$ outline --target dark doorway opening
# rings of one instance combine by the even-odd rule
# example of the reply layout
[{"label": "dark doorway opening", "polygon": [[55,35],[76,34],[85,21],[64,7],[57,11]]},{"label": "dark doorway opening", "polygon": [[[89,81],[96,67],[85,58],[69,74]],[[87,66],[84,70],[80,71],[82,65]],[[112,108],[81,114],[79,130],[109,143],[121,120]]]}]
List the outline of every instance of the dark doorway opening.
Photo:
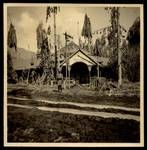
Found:
[{"label": "dark doorway opening", "polygon": [[84,84],[89,83],[89,73],[87,65],[81,62],[76,62],[78,63],[74,63],[71,67],[71,78],[77,80],[79,80],[77,81],[81,84]]}]

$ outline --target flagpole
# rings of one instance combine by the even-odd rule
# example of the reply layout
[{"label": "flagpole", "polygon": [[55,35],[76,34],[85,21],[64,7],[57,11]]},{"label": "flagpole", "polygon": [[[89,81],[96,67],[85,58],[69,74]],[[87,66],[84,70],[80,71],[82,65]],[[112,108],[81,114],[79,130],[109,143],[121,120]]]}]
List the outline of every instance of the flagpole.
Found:
[{"label": "flagpole", "polygon": [[61,71],[60,68],[60,35],[58,33],[58,37],[57,35],[58,39],[57,38],[58,47],[58,67],[57,67],[59,71]]},{"label": "flagpole", "polygon": [[74,38],[65,32],[64,34],[65,38],[65,49],[66,47],[65,55],[65,59],[66,63],[65,61],[66,65],[66,83],[67,81],[68,71],[68,67],[67,54],[68,47],[66,46],[68,46],[67,43],[69,40],[68,41],[69,38],[73,39]]}]

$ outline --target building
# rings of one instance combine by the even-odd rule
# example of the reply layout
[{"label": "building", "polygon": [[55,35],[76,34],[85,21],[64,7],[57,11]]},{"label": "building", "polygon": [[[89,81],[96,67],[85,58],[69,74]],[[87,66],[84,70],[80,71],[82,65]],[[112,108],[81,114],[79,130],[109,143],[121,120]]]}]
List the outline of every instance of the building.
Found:
[{"label": "building", "polygon": [[[93,56],[88,52],[86,50],[82,49],[76,44],[74,42],[70,42],[67,46],[61,48],[58,52],[59,56],[58,54],[58,69],[63,75],[64,79],[68,79],[77,81],[78,83],[83,84],[90,83],[91,78],[96,77],[105,76],[105,74],[103,72],[103,68],[105,68],[107,66],[109,59],[107,58],[95,56]],[[8,49],[8,51],[11,55],[14,69],[17,73],[18,74],[18,78],[21,77],[24,71],[35,70],[37,71],[39,65],[40,59],[38,59],[36,54],[32,52],[24,50],[25,49],[18,49],[17,52],[12,48],[13,49]],[[52,54],[51,57],[54,61],[54,54]],[[66,68],[67,65],[67,70]]]},{"label": "building", "polygon": [[102,68],[103,68],[108,65],[108,63],[109,59],[107,58],[95,56],[93,56],[88,52],[86,50],[82,49],[77,45],[73,42],[70,42],[67,46],[62,48],[60,51],[60,59],[61,57],[60,65],[60,69],[62,73],[64,78],[66,78],[78,81],[80,84],[89,83],[91,79],[91,77],[99,77],[102,75],[101,72]]}]

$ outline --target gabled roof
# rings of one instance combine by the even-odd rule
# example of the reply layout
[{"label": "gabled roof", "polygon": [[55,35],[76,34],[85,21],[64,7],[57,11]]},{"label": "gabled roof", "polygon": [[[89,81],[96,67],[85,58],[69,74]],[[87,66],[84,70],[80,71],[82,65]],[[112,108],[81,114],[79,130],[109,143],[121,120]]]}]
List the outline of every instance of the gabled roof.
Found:
[{"label": "gabled roof", "polygon": [[[78,52],[80,52],[84,55],[92,62],[96,65],[99,64],[100,66],[100,64],[96,62],[96,61],[83,51],[83,50],[80,49],[78,50],[74,53],[68,57],[66,58],[68,59],[66,59],[59,65],[62,66],[65,64],[66,60],[68,60],[75,56]],[[86,61],[88,61],[87,59]]]}]

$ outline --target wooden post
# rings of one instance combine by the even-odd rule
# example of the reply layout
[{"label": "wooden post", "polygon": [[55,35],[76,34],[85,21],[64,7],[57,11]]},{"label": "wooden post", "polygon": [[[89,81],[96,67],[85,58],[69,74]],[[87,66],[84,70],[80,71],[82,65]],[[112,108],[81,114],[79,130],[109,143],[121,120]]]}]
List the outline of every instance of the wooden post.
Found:
[{"label": "wooden post", "polygon": [[65,54],[66,66],[66,80],[67,82],[68,71],[68,67],[67,54],[67,49],[68,51],[67,47],[67,43],[69,40],[69,38],[73,39],[74,38],[65,32],[64,34],[65,38],[65,44],[66,50]]},{"label": "wooden post", "polygon": [[70,73],[71,67],[72,66],[68,65],[68,69],[69,81],[69,89],[70,87]]},{"label": "wooden post", "polygon": [[66,42],[65,46],[66,44],[66,59],[65,57],[66,61],[66,83],[67,81],[67,77],[68,69],[67,56],[67,40],[64,42]]},{"label": "wooden post", "polygon": [[89,84],[91,84],[91,66],[88,66],[89,74]]},{"label": "wooden post", "polygon": [[99,78],[100,77],[99,72],[99,65],[97,65],[97,77]]}]

